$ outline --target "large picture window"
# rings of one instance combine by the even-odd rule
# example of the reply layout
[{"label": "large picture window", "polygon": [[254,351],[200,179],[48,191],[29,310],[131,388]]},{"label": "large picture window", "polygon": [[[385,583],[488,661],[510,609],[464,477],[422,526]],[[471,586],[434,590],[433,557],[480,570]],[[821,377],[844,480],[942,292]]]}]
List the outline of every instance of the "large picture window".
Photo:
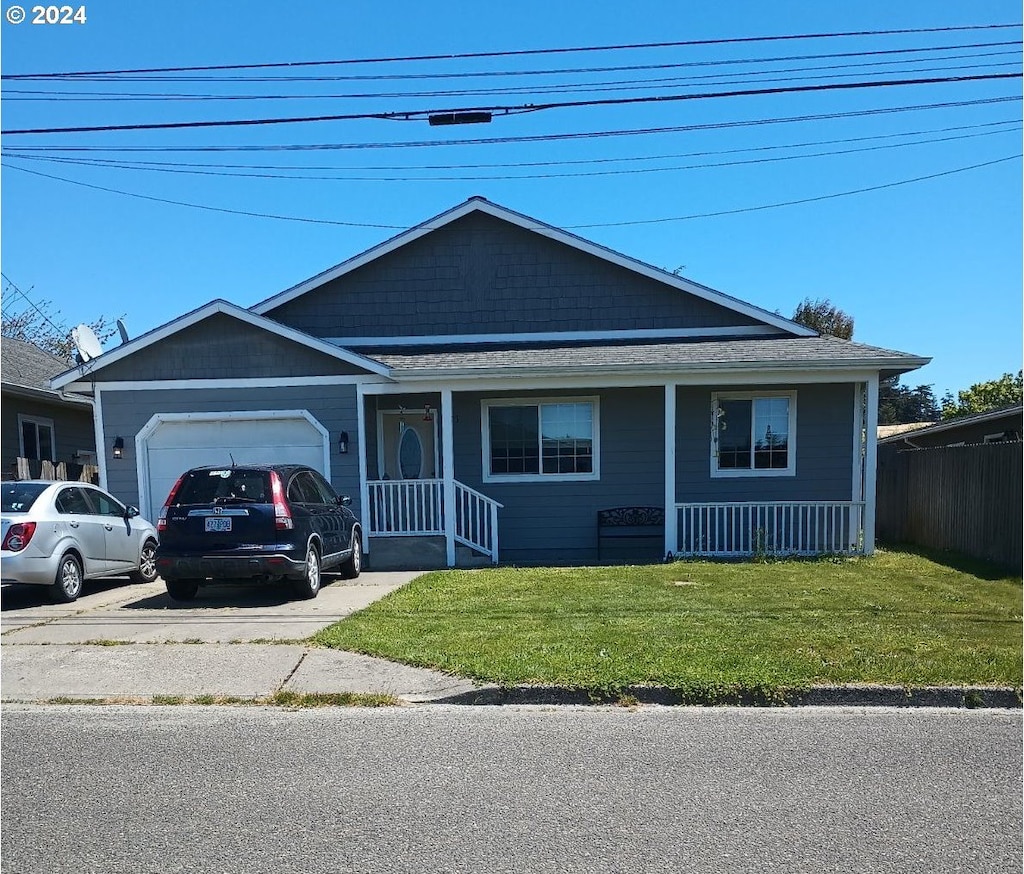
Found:
[{"label": "large picture window", "polygon": [[537,401],[488,401],[483,404],[483,429],[484,477],[486,481],[509,481],[527,479],[597,479],[599,474],[597,456],[597,398],[568,398]]},{"label": "large picture window", "polygon": [[713,476],[752,476],[795,475],[796,392],[783,393],[721,393],[712,396],[712,460],[711,471]]}]

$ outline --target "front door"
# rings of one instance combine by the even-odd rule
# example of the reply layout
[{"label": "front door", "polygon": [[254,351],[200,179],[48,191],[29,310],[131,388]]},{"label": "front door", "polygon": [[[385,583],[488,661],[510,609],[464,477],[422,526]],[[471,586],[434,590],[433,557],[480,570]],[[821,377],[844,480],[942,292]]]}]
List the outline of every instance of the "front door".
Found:
[{"label": "front door", "polygon": [[432,479],[437,477],[439,468],[437,453],[436,417],[415,411],[380,411],[379,416],[378,443],[378,476],[382,479],[400,480],[409,479]]}]

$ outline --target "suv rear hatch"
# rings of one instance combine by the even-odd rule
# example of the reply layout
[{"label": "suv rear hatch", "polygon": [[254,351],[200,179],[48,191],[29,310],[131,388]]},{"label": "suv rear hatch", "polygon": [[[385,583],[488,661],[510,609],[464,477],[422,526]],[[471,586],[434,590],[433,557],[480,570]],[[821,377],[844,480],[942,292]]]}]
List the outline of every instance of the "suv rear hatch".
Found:
[{"label": "suv rear hatch", "polygon": [[274,476],[270,470],[255,468],[233,467],[220,469],[197,469],[185,473],[169,498],[164,512],[166,524],[160,532],[161,550],[197,555],[265,549],[278,543],[279,535],[274,498]]}]

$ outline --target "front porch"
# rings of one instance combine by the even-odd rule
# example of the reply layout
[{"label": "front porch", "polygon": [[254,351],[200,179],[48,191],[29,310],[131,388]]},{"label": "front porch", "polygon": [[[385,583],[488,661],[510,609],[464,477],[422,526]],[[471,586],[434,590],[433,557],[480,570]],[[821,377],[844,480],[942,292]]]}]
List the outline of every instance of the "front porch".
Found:
[{"label": "front porch", "polygon": [[[868,380],[844,384],[802,385],[785,389],[794,407],[800,394],[803,459],[773,476],[716,476],[706,453],[718,434],[713,420],[709,439],[707,407],[716,390],[706,385],[675,382],[666,385],[534,391],[470,387],[418,393],[378,386],[361,386],[359,434],[362,521],[367,552],[394,567],[462,567],[496,563],[574,565],[614,562],[644,563],[668,557],[734,558],[761,555],[856,555],[873,553],[874,451],[872,406],[875,385]],[[514,405],[589,405],[593,408],[592,445],[576,438],[574,464],[585,459],[584,475],[561,476],[494,474],[486,423],[489,409]],[[598,516],[614,507],[667,508],[655,528],[636,541],[620,541],[602,555]],[[808,435],[827,426],[835,432],[829,444],[814,445]],[[796,410],[791,423],[791,457],[795,457]],[[759,393],[783,396],[783,388]]]}]

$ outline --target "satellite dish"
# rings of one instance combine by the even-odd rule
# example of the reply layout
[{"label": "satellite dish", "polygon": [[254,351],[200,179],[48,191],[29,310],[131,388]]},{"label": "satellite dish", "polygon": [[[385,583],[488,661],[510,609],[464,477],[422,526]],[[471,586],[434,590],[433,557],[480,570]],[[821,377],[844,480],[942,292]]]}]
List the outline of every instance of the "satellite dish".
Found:
[{"label": "satellite dish", "polygon": [[101,355],[103,350],[99,341],[92,329],[87,324],[81,324],[71,330],[71,336],[77,350],[80,361],[84,363]]},{"label": "satellite dish", "polygon": [[123,320],[118,318],[116,321],[117,328],[119,332],[122,344],[127,343],[129,339],[127,329]]}]

